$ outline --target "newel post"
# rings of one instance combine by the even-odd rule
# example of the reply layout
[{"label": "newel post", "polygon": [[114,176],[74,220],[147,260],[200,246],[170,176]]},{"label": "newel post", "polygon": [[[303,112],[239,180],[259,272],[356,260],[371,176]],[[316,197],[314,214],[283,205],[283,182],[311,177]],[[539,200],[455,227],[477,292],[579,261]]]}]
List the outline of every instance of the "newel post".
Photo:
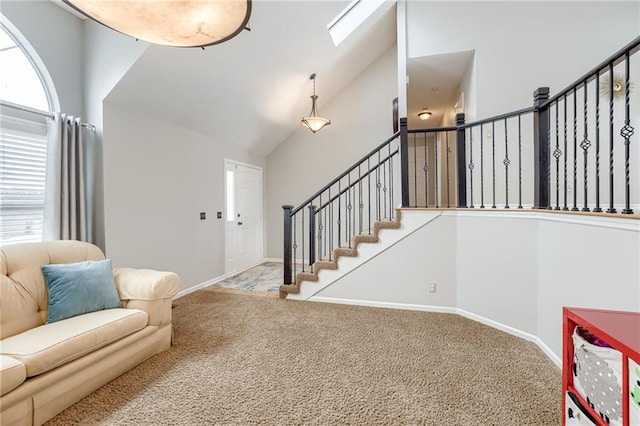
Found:
[{"label": "newel post", "polygon": [[465,123],[465,113],[456,113],[456,154],[457,204],[458,208],[467,208],[467,199],[466,190],[467,186],[466,171],[467,170],[466,163],[466,131],[464,127],[462,127]]},{"label": "newel post", "polygon": [[549,87],[540,87],[534,93],[534,110],[533,115],[534,137],[534,209],[545,209],[550,208],[550,115],[549,106],[545,104],[549,99]]},{"label": "newel post", "polygon": [[401,191],[402,207],[409,207],[409,174],[408,139],[407,118],[400,118],[400,150],[401,172]]},{"label": "newel post", "polygon": [[283,252],[284,272],[284,284],[292,284],[292,223],[291,212],[294,206],[290,205],[283,205],[284,220],[283,224],[284,232],[284,248]]},{"label": "newel post", "polygon": [[315,221],[316,211],[316,206],[310,204],[309,209],[309,266],[313,265],[315,263],[316,245]]}]

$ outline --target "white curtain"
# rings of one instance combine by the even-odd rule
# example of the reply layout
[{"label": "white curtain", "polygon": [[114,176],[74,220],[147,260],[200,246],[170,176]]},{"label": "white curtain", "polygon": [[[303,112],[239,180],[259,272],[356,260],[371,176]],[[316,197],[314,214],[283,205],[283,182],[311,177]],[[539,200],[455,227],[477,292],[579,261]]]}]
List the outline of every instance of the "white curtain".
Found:
[{"label": "white curtain", "polygon": [[48,143],[47,172],[45,192],[44,240],[70,239],[91,242],[93,235],[90,202],[91,197],[88,193],[87,176],[87,164],[90,164],[83,136],[83,129],[80,118],[59,113],[55,113],[55,118],[48,123]]}]

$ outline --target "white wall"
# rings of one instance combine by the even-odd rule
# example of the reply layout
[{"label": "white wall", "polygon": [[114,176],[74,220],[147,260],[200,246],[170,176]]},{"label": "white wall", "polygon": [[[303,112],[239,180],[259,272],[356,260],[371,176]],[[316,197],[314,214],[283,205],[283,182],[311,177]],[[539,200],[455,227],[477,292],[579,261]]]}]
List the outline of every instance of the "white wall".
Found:
[{"label": "white wall", "polygon": [[392,119],[392,101],[397,95],[397,61],[395,46],[383,54],[327,104],[322,104],[322,93],[318,93],[320,102],[320,114],[332,120],[332,124],[315,134],[302,127],[275,149],[267,158],[266,192],[267,202],[266,220],[267,224],[267,256],[282,258],[283,232],[283,211],[281,206],[287,204],[297,205],[303,201],[357,161],[369,151],[383,142],[393,134]]},{"label": "white wall", "polygon": [[561,327],[561,306],[586,307],[640,312],[640,224],[637,220],[615,221],[609,223],[604,219],[595,219],[601,226],[592,226],[594,220],[584,223],[566,223],[544,220],[538,222],[538,295],[537,334],[555,353],[560,354],[562,345],[559,331]]},{"label": "white wall", "polygon": [[103,176],[104,172],[103,145],[104,141],[103,122],[103,102],[112,89],[146,49],[150,45],[143,41],[139,41],[109,29],[90,20],[85,20],[84,25],[84,59],[83,63],[84,75],[84,115],[87,121],[95,125],[96,129],[94,142],[91,146],[96,160],[95,180],[91,183],[95,192],[94,202],[95,220],[95,228],[94,242],[105,251],[106,247],[104,224],[104,183]]},{"label": "white wall", "polygon": [[1,10],[2,14],[22,33],[33,47],[45,65],[53,81],[60,102],[61,112],[77,116],[82,116],[83,110],[83,40],[83,28],[82,21],[57,6],[50,1],[14,1],[2,1]]},{"label": "white wall", "polygon": [[490,213],[471,213],[459,212],[457,220],[457,256],[458,292],[457,307],[495,321],[512,326],[522,331],[536,335],[537,302],[537,243],[537,223],[536,219],[510,218],[502,214],[494,216]]},{"label": "white wall", "polygon": [[407,6],[408,56],[411,58],[460,51],[475,50],[475,67],[477,87],[477,118],[483,118],[532,105],[533,90],[541,86],[550,86],[552,94],[559,91],[636,37],[639,29],[638,2],[482,2],[408,1]]},{"label": "white wall", "polygon": [[[355,269],[315,295],[315,297],[364,301],[370,304],[385,303],[407,306],[440,306],[451,307],[456,305],[456,218],[452,216],[440,216],[397,243],[391,248],[383,252],[372,260]],[[437,293],[429,293],[430,283],[437,283]],[[428,215],[432,213],[402,212],[406,214],[419,214]],[[392,233],[397,231],[383,229],[382,233]],[[304,282],[302,286],[313,286],[314,283]]]},{"label": "white wall", "polygon": [[[540,212],[476,211],[445,211],[437,218],[377,256],[373,261],[363,264],[321,291],[309,300],[318,300],[410,309],[458,312],[503,328],[529,339],[538,338],[559,361],[561,353],[562,306],[640,311],[640,223],[632,219],[591,217]],[[438,294],[430,294],[427,289],[430,282],[438,282]],[[434,210],[409,213],[433,216]],[[302,286],[315,286],[313,282],[304,282]]]},{"label": "white wall", "polygon": [[[264,167],[264,159],[249,155],[231,144],[222,144],[203,135],[148,116],[143,112],[120,105],[104,102],[104,133],[105,227],[107,243],[107,256],[113,259],[115,265],[174,271],[181,276],[183,290],[224,274],[224,219],[216,219],[216,211],[224,211],[224,157]],[[205,211],[208,218],[202,222],[199,218],[199,213]]]}]

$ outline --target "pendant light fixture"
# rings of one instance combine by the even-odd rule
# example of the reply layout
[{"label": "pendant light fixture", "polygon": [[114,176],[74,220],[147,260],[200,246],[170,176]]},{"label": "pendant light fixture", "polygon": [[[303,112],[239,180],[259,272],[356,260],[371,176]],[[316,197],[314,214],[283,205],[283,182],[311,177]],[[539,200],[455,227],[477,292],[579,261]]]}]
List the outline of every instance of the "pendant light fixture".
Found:
[{"label": "pendant light fixture", "polygon": [[69,6],[102,25],[129,36],[156,44],[179,47],[202,47],[221,43],[232,38],[246,28],[251,12],[251,0],[184,0],[162,1],[138,0],[62,0]]},{"label": "pendant light fixture", "polygon": [[312,73],[309,79],[313,81],[313,95],[311,96],[312,102],[312,106],[311,111],[309,116],[301,119],[301,124],[307,127],[314,134],[320,130],[325,126],[331,124],[331,121],[329,119],[322,117],[318,115],[317,105],[316,105],[318,97],[315,93],[315,82],[316,74]]},{"label": "pendant light fixture", "polygon": [[423,108],[423,110],[419,113],[417,114],[420,119],[423,120],[427,120],[432,114],[427,108]]}]

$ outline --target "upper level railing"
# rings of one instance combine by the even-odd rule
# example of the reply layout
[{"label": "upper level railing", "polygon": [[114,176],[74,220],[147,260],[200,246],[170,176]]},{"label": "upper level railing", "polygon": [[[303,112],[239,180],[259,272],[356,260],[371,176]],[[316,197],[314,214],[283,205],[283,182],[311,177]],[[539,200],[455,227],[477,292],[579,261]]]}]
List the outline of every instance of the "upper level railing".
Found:
[{"label": "upper level railing", "polygon": [[[600,212],[629,214],[633,214],[633,202],[637,210],[640,199],[640,180],[638,174],[640,155],[632,121],[637,123],[640,116],[640,98],[634,94],[634,79],[640,78],[640,55],[635,55],[640,49],[640,36],[550,99],[541,98],[538,108],[540,117],[540,157],[538,166],[540,170],[541,205],[555,210],[586,211]],[[632,140],[636,148],[634,152],[631,148]]]},{"label": "upper level railing", "polygon": [[404,207],[522,209],[526,208],[631,214],[640,207],[640,149],[631,149],[639,142],[632,122],[640,122],[640,98],[634,94],[634,79],[640,77],[640,36],[552,98],[545,86],[534,91],[533,106],[466,124],[463,113],[456,115],[456,126],[425,129],[407,129],[407,118],[401,118],[399,131],[299,206],[284,206],[284,238],[285,284],[290,284],[296,272],[309,270],[316,260],[331,260],[334,248],[350,245],[354,235],[371,232],[375,221],[394,219],[397,205]]}]

